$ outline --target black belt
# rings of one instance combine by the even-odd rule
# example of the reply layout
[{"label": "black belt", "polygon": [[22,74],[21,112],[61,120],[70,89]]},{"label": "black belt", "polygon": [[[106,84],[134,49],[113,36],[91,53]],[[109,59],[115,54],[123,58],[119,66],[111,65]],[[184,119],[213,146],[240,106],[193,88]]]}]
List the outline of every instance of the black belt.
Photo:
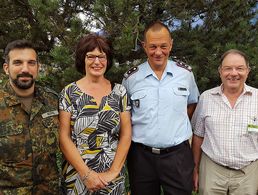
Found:
[{"label": "black belt", "polygon": [[189,145],[189,141],[187,140],[175,146],[167,147],[169,148],[159,148],[147,146],[141,143],[133,142],[132,143],[136,145],[141,147],[146,150],[149,151],[154,154],[164,154],[175,151],[184,146],[185,145]]}]

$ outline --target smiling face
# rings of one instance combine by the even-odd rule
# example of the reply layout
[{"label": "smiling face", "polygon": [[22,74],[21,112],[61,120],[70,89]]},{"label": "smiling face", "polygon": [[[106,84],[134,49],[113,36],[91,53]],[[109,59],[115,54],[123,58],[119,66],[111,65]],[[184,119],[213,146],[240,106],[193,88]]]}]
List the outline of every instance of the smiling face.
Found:
[{"label": "smiling face", "polygon": [[153,69],[156,69],[165,68],[170,52],[172,48],[172,40],[170,34],[166,28],[162,27],[160,30],[156,30],[154,31],[150,28],[146,33],[146,35],[145,40],[143,44],[144,49],[148,57],[148,61],[150,65]]},{"label": "smiling face", "polygon": [[227,91],[235,91],[242,92],[245,83],[247,78],[250,71],[249,67],[246,63],[245,58],[239,54],[235,53],[230,53],[223,59],[220,69],[219,67],[219,72],[221,80],[223,84],[223,89]]},{"label": "smiling face", "polygon": [[98,77],[103,76],[106,71],[107,65],[107,57],[105,53],[100,51],[98,48],[93,49],[95,50],[86,53],[85,60],[85,67],[86,75],[92,76],[94,77]]},{"label": "smiling face", "polygon": [[39,66],[37,60],[37,55],[34,49],[29,48],[25,48],[23,49],[15,49],[11,50],[8,54],[9,58],[8,62],[4,63],[3,68],[6,74],[9,75],[9,78],[12,86],[18,89],[24,89],[24,90],[32,88],[34,86],[35,80],[38,74],[39,68]]}]

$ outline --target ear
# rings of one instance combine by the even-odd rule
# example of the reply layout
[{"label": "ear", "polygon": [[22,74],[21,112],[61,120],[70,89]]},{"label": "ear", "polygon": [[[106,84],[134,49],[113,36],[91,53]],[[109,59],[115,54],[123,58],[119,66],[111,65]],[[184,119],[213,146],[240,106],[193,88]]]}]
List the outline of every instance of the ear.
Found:
[{"label": "ear", "polygon": [[3,66],[3,70],[5,71],[6,75],[9,75],[9,65],[6,63],[4,63]]},{"label": "ear", "polygon": [[146,44],[143,40],[141,43],[144,50],[146,53],[146,51],[147,47],[146,49]]},{"label": "ear", "polygon": [[171,39],[170,44],[170,51],[169,49],[170,53],[173,47],[173,39]]},{"label": "ear", "polygon": [[38,62],[38,73],[39,73],[41,66],[40,62],[39,64]]},{"label": "ear", "polygon": [[251,70],[251,68],[249,66],[247,69],[247,74],[248,76]]},{"label": "ear", "polygon": [[218,72],[220,77],[221,77],[222,71],[221,64],[218,68]]}]

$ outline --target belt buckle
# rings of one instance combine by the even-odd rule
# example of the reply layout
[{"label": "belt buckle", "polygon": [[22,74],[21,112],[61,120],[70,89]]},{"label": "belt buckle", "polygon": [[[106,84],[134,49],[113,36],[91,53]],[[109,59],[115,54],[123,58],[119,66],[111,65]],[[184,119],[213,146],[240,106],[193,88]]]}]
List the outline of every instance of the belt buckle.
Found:
[{"label": "belt buckle", "polygon": [[160,154],[160,149],[152,147],[151,151],[152,149],[152,153],[156,154]]}]

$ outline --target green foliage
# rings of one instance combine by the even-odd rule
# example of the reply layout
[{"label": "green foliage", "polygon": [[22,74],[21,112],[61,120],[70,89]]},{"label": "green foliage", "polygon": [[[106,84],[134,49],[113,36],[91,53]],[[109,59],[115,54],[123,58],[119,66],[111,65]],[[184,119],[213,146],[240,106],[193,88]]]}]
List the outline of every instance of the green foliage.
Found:
[{"label": "green foliage", "polygon": [[[236,48],[246,52],[250,59],[250,63],[252,70],[249,76],[248,83],[254,86],[258,86],[257,74],[258,56],[258,21],[258,4],[256,0],[250,0],[246,1],[242,0],[193,1],[179,0],[174,1],[170,0],[159,0],[155,1],[143,0],[90,0],[80,1],[52,0],[48,1],[36,0],[2,0],[0,10],[0,53],[2,53],[4,48],[9,41],[20,38],[32,40],[37,46],[40,53],[40,61],[48,66],[46,75],[41,77],[41,81],[57,89],[59,89],[71,80],[79,77],[76,72],[71,66],[74,62],[73,56],[74,48],[80,37],[89,32],[93,27],[101,29],[103,33],[109,37],[113,44],[115,56],[115,61],[123,64],[128,61],[132,62],[136,59],[144,59],[145,55],[141,47],[141,43],[144,27],[151,21],[158,19],[168,24],[171,30],[174,41],[172,55],[186,62],[192,66],[200,91],[219,85],[220,81],[217,70],[219,63],[219,58],[223,52],[231,48]],[[124,66],[120,67],[115,67],[107,74],[108,78],[117,82],[121,81],[123,74],[130,66]]]},{"label": "green foliage", "polygon": [[118,66],[120,67],[113,66],[106,74],[106,78],[110,80],[115,83],[121,83],[123,78],[124,73],[128,70],[130,66]]},{"label": "green foliage", "polygon": [[74,67],[69,67],[65,69],[62,75],[62,80],[63,78],[62,84],[63,82],[63,86],[62,88],[66,85],[74,81],[76,81],[80,79],[80,77],[81,79],[83,75],[77,71],[76,71]]},{"label": "green foliage", "polygon": [[[53,69],[49,71],[53,73],[49,73],[47,76],[41,75],[38,81],[41,85],[50,87],[56,91],[56,92],[60,92],[66,85],[74,81],[80,80],[79,79],[83,76],[78,72],[76,71],[74,67],[67,67],[67,68],[63,70],[59,69],[53,71]],[[53,76],[48,76],[50,75],[55,75]]]},{"label": "green foliage", "polygon": [[67,67],[71,65],[72,63],[73,65],[73,58],[72,60],[71,55],[68,47],[60,46],[54,46],[53,49],[50,50],[50,56],[53,58],[52,63],[53,64],[59,67]]},{"label": "green foliage", "polygon": [[[208,1],[199,5],[198,12],[194,12],[194,14],[199,13],[199,18],[202,17],[202,24],[193,26],[191,21],[186,18],[182,21],[182,25],[173,32],[174,38],[174,45],[173,54],[184,60],[191,65],[192,65],[194,70],[200,91],[202,91],[211,88],[220,84],[220,80],[217,69],[219,65],[219,57],[227,50],[233,48],[239,49],[247,53],[253,65],[257,66],[258,62],[258,57],[253,54],[257,52],[257,23],[250,22],[257,12],[258,9],[251,9],[258,4],[254,1],[239,1],[238,3],[234,3],[231,1]],[[254,86],[257,86],[257,80],[255,83],[252,74],[257,74],[258,73],[252,72],[248,81]]]}]

